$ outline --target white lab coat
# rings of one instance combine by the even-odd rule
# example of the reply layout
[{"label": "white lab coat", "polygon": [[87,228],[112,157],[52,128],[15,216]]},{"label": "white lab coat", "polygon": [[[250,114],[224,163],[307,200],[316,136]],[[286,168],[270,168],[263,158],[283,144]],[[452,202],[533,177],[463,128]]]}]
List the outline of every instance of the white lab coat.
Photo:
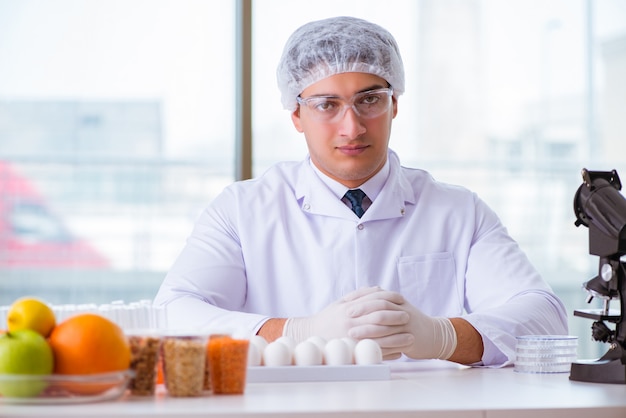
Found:
[{"label": "white lab coat", "polygon": [[184,248],[166,277],[155,299],[155,304],[166,305],[170,327],[197,327],[256,332],[267,318],[305,316],[316,313],[345,294],[363,286],[378,285],[385,289],[401,292],[409,302],[430,316],[463,316],[481,333],[485,347],[483,365],[505,365],[514,360],[515,335],[547,333],[567,334],[567,319],[564,307],[533,267],[491,209],[473,193],[463,188],[436,182],[426,171],[402,167],[396,154],[389,151],[390,173],[385,185],[361,220],[333,194],[307,161],[279,163],[258,178],[232,184],[211,202],[199,218]]}]

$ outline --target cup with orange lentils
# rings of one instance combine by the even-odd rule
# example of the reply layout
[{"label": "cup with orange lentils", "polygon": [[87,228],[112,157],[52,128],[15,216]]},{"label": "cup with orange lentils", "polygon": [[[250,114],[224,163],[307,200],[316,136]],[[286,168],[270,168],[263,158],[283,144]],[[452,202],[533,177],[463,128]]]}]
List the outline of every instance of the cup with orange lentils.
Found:
[{"label": "cup with orange lentils", "polygon": [[229,335],[220,334],[210,335],[206,348],[205,388],[209,384],[209,389],[215,394],[243,394],[245,390],[249,340],[233,338]]}]

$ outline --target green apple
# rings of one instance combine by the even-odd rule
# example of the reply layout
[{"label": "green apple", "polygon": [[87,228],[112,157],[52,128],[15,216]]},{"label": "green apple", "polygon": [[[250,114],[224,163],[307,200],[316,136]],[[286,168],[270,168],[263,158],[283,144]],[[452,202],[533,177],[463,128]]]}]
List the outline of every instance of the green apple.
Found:
[{"label": "green apple", "polygon": [[[54,365],[54,358],[52,350],[45,338],[37,332],[29,329],[18,330],[0,335],[0,394],[7,397],[27,397],[38,396],[47,386],[46,379],[36,378],[40,375],[48,375],[52,373]],[[31,375],[20,379],[17,375]]]}]

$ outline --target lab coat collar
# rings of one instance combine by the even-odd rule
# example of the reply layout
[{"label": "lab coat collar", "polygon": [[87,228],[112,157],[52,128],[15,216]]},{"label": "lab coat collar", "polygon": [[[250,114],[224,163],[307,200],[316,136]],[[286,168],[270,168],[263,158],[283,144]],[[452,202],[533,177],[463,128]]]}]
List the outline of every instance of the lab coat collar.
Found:
[{"label": "lab coat collar", "polygon": [[[371,201],[374,201],[384,186],[389,176],[390,169],[388,159],[387,159],[382,169],[359,187],[369,197]],[[309,157],[309,165],[326,186],[334,193],[337,199],[342,199],[349,188],[337,181],[327,176],[315,166]]]},{"label": "lab coat collar", "polygon": [[335,196],[333,192],[320,178],[311,166],[308,158],[300,164],[295,187],[295,194],[303,211],[313,214],[342,218],[362,222],[400,217],[404,216],[407,204],[414,205],[416,200],[412,187],[403,174],[397,154],[389,149],[388,156],[390,171],[386,182],[380,193],[361,219],[357,218],[347,206]]}]

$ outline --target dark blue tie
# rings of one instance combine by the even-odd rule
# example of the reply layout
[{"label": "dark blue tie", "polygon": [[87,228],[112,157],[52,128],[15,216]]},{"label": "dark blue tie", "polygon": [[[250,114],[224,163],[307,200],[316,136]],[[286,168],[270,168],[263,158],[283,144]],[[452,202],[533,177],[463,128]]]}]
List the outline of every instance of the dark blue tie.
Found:
[{"label": "dark blue tie", "polygon": [[346,192],[345,196],[351,203],[353,211],[360,219],[365,212],[362,205],[363,198],[367,195],[360,189],[354,189]]}]

